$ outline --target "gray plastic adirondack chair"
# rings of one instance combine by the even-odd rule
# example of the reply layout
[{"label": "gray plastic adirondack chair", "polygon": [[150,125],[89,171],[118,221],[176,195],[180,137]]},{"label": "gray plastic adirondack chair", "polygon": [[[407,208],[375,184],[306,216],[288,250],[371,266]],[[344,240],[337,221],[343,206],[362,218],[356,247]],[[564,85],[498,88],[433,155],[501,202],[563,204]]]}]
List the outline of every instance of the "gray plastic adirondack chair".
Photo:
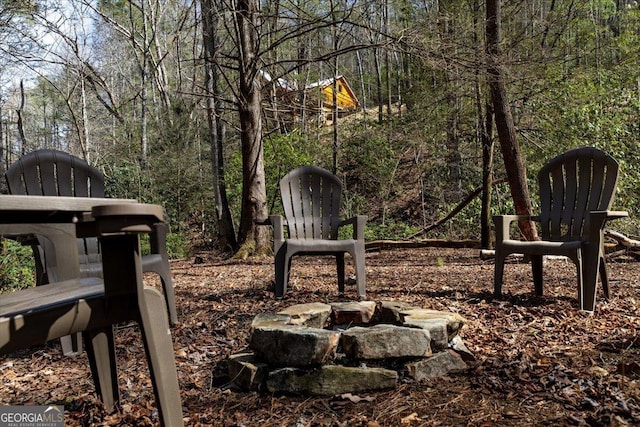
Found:
[{"label": "gray plastic adirondack chair", "polygon": [[[345,253],[349,253],[355,265],[357,290],[359,298],[365,299],[365,257],[364,230],[367,216],[356,216],[346,220],[340,220],[340,207],[342,192],[342,185],[338,178],[326,170],[311,165],[292,170],[280,180],[281,195],[286,219],[279,215],[271,215],[269,219],[274,228],[275,280],[275,296],[280,299],[286,293],[292,258],[297,255],[332,255],[336,257],[339,293],[343,293],[345,285]],[[338,239],[338,228],[348,224],[353,225],[352,239]],[[288,237],[285,237],[285,228],[288,228]]]},{"label": "gray plastic adirondack chair", "polygon": [[[9,167],[5,175],[10,194],[19,195],[69,196],[105,198],[104,178],[100,171],[82,159],[58,150],[42,149],[24,155]],[[161,278],[171,326],[177,322],[177,314],[173,284],[166,248],[166,238],[168,227],[165,223],[158,223],[150,235],[151,253],[142,257],[143,272],[156,272]],[[81,275],[85,277],[102,277],[102,268],[99,244],[96,238],[78,239],[78,246]],[[44,271],[44,252],[54,252],[46,247],[50,244],[45,240],[40,239],[39,244],[34,246],[36,265],[37,284],[42,284],[57,280],[55,271]]]},{"label": "gray plastic adirondack chair", "polygon": [[[494,291],[495,297],[501,297],[502,291],[504,263],[507,256],[513,253],[528,255],[531,261],[535,292],[540,297],[543,293],[543,255],[560,255],[569,257],[577,267],[578,296],[582,310],[594,311],[597,276],[600,275],[605,297],[609,298],[609,285],[604,253],[604,226],[608,220],[627,216],[627,212],[611,211],[618,177],[619,164],[605,152],[591,147],[582,147],[567,151],[548,162],[538,173],[541,214],[537,216],[515,215],[494,216],[496,237]],[[512,222],[532,219],[540,224],[541,241],[523,241],[510,239],[509,231]]]}]

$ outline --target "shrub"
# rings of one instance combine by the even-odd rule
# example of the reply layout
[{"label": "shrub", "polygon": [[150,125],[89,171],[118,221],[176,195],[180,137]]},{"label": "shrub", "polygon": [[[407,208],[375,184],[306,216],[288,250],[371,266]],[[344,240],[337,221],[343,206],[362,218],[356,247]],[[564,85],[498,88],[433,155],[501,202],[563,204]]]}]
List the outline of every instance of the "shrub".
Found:
[{"label": "shrub", "polygon": [[7,292],[18,290],[30,287],[35,285],[35,264],[32,249],[28,246],[24,246],[17,242],[10,240],[3,239],[0,257],[0,291]]}]

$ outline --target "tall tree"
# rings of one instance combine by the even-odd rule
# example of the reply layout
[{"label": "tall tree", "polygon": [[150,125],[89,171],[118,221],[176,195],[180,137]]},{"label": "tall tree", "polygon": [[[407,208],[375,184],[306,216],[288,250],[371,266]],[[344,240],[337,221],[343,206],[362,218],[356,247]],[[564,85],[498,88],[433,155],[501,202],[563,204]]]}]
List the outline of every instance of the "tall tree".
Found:
[{"label": "tall tree", "polygon": [[262,100],[259,78],[259,41],[257,15],[257,6],[255,0],[237,0],[235,16],[239,46],[239,70],[238,106],[239,112],[243,178],[241,211],[238,240],[241,246],[236,256],[241,258],[254,254],[269,253],[271,249],[269,243],[268,228],[256,224],[255,220],[259,218],[266,218],[268,214],[264,165],[261,104]]},{"label": "tall tree", "polygon": [[[498,135],[514,206],[517,214],[532,215],[532,207],[526,179],[526,171],[517,138],[503,71],[500,44],[501,33],[500,0],[486,0],[486,46],[488,66],[488,76],[495,119],[495,123]],[[519,225],[524,236],[529,240],[534,240],[538,237],[534,224],[530,221],[521,221]]]},{"label": "tall tree", "polygon": [[224,111],[222,95],[219,83],[219,71],[216,63],[220,55],[220,42],[218,36],[218,9],[213,0],[201,0],[202,26],[203,34],[205,81],[205,98],[208,129],[208,138],[211,154],[211,161],[217,230],[220,247],[227,247],[234,251],[237,249],[237,244],[233,222],[226,191],[224,154],[223,149],[225,137],[225,128],[222,116]]}]

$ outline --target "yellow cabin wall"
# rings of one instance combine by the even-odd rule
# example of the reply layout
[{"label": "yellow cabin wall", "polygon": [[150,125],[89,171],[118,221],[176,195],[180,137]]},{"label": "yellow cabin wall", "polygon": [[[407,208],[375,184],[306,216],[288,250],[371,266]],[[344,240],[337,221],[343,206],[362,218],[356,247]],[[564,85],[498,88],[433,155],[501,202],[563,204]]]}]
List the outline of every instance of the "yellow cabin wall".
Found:
[{"label": "yellow cabin wall", "polygon": [[[337,103],[339,109],[353,109],[357,108],[356,102],[346,89],[344,85],[339,82],[338,83],[339,90],[337,96]],[[333,85],[328,85],[330,86],[325,86],[322,90],[325,100],[326,104],[332,105],[333,101]]]}]

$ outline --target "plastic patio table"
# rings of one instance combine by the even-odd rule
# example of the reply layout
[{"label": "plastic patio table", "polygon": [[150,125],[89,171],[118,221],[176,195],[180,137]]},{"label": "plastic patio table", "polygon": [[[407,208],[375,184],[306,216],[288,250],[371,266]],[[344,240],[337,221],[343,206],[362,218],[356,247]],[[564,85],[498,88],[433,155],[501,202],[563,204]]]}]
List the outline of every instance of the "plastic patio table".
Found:
[{"label": "plastic patio table", "polygon": [[[133,200],[117,199],[0,195],[0,235],[41,234],[53,241],[55,254],[47,262],[56,265],[60,282],[0,295],[0,356],[78,332],[88,333],[90,338],[87,349],[98,394],[102,397],[107,409],[111,410],[119,400],[112,325],[126,321],[137,321],[140,325],[161,423],[166,426],[183,426],[181,402],[170,329],[163,294],[156,289],[143,286],[139,234],[151,232],[152,224],[163,221],[162,206],[137,203]],[[76,237],[97,236],[100,240],[105,279],[80,278]]]}]

